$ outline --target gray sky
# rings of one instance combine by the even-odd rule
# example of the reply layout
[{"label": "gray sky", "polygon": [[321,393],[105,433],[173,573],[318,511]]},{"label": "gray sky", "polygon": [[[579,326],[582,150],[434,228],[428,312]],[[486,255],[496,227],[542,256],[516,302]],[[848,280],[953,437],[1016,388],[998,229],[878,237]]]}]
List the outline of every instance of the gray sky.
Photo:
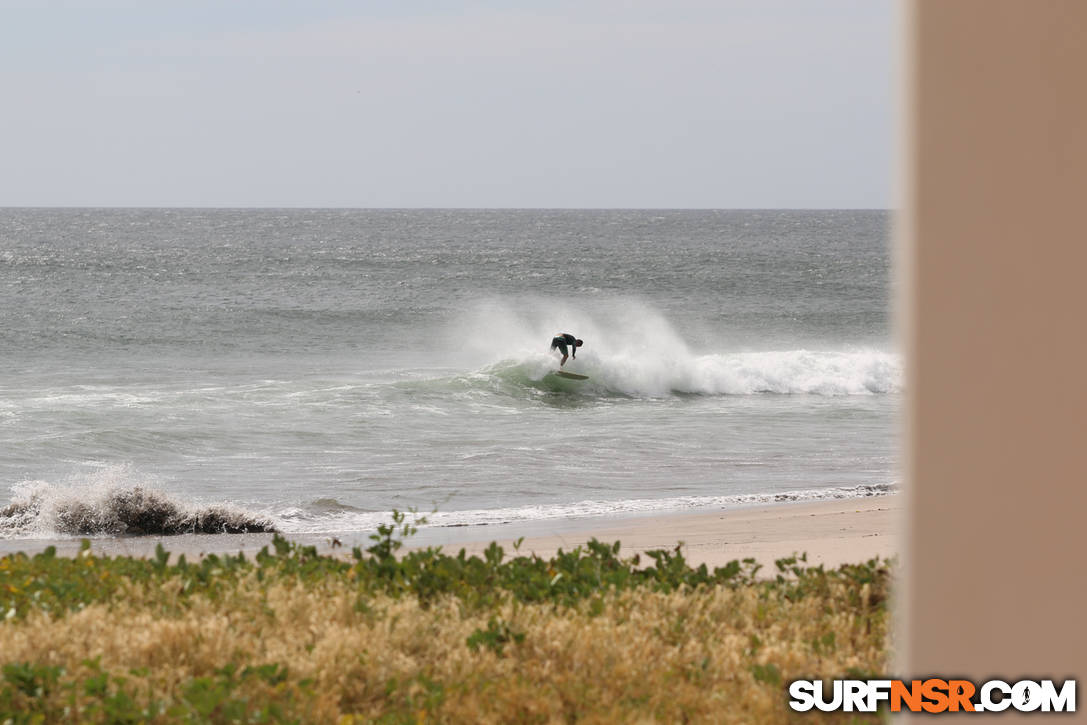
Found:
[{"label": "gray sky", "polygon": [[0,136],[3,140],[0,205],[157,206],[884,208],[891,206],[897,36],[892,0],[570,0],[508,2],[211,0],[0,1]]}]

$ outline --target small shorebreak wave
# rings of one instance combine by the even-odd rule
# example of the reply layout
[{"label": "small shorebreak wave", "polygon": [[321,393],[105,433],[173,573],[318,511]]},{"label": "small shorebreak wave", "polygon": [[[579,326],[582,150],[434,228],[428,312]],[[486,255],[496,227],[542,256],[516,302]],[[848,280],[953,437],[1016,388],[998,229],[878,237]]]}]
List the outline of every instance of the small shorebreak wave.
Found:
[{"label": "small shorebreak wave", "polygon": [[143,486],[117,487],[80,487],[56,486],[43,482],[32,482],[18,487],[14,502],[0,508],[0,538],[11,539],[66,536],[110,537],[197,534],[276,533],[278,529],[273,521],[226,504],[197,507],[183,504],[160,492]]}]

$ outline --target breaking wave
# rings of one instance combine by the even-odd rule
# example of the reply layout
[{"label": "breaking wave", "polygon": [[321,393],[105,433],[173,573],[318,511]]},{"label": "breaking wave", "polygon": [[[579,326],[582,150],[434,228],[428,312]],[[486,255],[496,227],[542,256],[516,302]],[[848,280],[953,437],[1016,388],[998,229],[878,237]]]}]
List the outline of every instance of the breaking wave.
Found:
[{"label": "breaking wave", "polygon": [[202,507],[182,503],[146,485],[133,485],[116,482],[119,467],[112,467],[81,483],[57,485],[41,481],[27,482],[14,486],[13,502],[0,508],[0,538],[50,538],[58,536],[130,536],[239,533],[272,533],[278,530],[272,520],[252,514],[232,505],[221,504]]},{"label": "breaking wave", "polygon": [[590,376],[588,381],[573,381],[555,376],[556,362],[551,356],[540,354],[518,359],[506,359],[458,379],[458,384],[512,394],[526,389],[608,396],[663,397],[674,395],[752,395],[765,394],[833,396],[890,394],[902,391],[903,373],[900,357],[892,353],[873,350],[839,351],[787,351],[730,353],[668,358],[608,357],[584,352],[566,369]]},{"label": "breaking wave", "polygon": [[[672,321],[651,305],[636,299],[607,299],[579,307],[559,300],[494,300],[481,304],[452,326],[456,341],[461,344],[465,362],[471,359],[475,383],[497,387],[511,383],[526,387],[601,395],[623,395],[635,397],[663,397],[671,395],[712,395],[803,394],[824,396],[873,395],[901,392],[904,378],[901,355],[883,350],[856,346],[839,346],[822,350],[794,349],[736,351],[736,341],[719,334],[702,340],[702,352],[694,351]],[[568,330],[585,339],[585,344],[566,365],[566,370],[590,376],[584,383],[566,381],[549,374],[557,369],[558,355],[546,353],[548,342],[557,330]]]}]

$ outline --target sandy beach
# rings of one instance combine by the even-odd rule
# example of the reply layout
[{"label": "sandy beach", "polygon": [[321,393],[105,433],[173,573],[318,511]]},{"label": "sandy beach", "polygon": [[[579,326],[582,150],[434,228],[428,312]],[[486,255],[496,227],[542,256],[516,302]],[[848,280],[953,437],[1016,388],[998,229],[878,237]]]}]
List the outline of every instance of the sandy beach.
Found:
[{"label": "sandy beach", "polygon": [[[693,564],[722,565],[734,559],[753,557],[768,567],[775,559],[806,551],[809,563],[833,566],[843,563],[864,561],[875,556],[888,557],[899,552],[903,498],[895,494],[868,498],[802,503],[785,503],[708,512],[616,519],[569,520],[549,526],[537,525],[527,530],[518,530],[514,525],[447,529],[423,528],[418,536],[405,543],[421,546],[441,544],[448,553],[464,548],[470,553],[479,553],[492,541],[497,541],[512,556],[514,539],[524,534],[520,552],[548,557],[561,548],[568,550],[595,537],[606,542],[620,541],[625,555],[684,544],[684,554]],[[193,535],[92,539],[92,548],[98,554],[151,556],[159,543],[174,555],[184,553],[189,559],[208,553],[254,553],[271,542],[271,534]],[[0,555],[18,550],[33,554],[52,544],[61,555],[72,555],[79,550],[80,540],[22,540],[0,541]],[[342,537],[342,546],[332,547],[333,541],[327,534],[288,537],[326,553],[350,552],[351,547],[370,545],[366,533],[353,538]]]},{"label": "sandy beach", "polygon": [[[589,530],[526,538],[519,551],[549,557],[560,547],[567,550],[594,537],[605,542],[622,541],[622,551],[628,555],[655,549],[674,547],[678,541],[684,542],[684,554],[693,565],[721,566],[731,560],[752,557],[765,566],[771,566],[775,559],[806,551],[809,564],[835,565],[864,561],[873,557],[891,557],[900,551],[901,520],[904,515],[903,499],[899,494],[862,499],[766,505],[715,512],[639,518],[609,524]],[[463,545],[469,553],[479,553],[488,544],[482,542]],[[500,544],[511,550],[512,540],[499,540]]]}]

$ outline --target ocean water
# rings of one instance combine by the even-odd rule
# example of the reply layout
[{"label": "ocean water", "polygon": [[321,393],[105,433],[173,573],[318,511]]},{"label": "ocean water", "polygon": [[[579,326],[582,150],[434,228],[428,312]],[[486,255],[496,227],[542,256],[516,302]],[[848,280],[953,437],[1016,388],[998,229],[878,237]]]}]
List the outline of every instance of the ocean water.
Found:
[{"label": "ocean water", "polygon": [[[591,520],[595,517],[720,508],[749,503],[879,495],[899,482],[897,438],[903,371],[890,328],[889,213],[881,211],[765,211],[0,209],[0,533],[0,539],[37,539],[272,528],[294,534],[370,532],[393,508],[432,511],[431,528]],[[566,368],[590,376],[585,382],[557,379],[550,338],[567,331],[586,341]]]}]

